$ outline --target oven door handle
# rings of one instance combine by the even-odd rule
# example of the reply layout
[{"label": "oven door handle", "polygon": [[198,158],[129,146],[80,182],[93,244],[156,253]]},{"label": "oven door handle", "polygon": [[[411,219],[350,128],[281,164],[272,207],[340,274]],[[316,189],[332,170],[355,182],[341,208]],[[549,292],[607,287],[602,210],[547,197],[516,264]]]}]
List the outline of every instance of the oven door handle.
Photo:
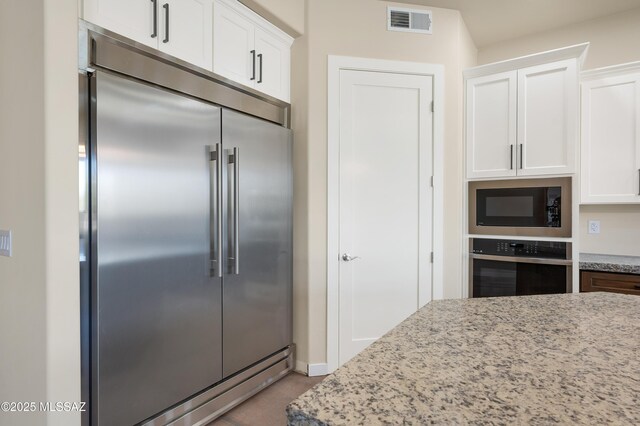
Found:
[{"label": "oven door handle", "polygon": [[529,257],[505,256],[490,255],[471,253],[470,256],[471,259],[488,260],[495,261],[510,262],[551,265],[572,266],[573,263],[572,260],[562,259],[535,258]]}]

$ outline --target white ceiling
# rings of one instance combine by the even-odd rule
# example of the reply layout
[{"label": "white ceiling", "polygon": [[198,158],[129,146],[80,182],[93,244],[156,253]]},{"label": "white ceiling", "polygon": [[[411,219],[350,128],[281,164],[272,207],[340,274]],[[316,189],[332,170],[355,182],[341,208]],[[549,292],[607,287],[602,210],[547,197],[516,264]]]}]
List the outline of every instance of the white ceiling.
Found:
[{"label": "white ceiling", "polygon": [[640,0],[393,0],[399,3],[416,4],[428,6],[460,10],[464,20],[476,44],[480,48],[497,42],[553,29],[580,22],[586,21],[640,7]]}]

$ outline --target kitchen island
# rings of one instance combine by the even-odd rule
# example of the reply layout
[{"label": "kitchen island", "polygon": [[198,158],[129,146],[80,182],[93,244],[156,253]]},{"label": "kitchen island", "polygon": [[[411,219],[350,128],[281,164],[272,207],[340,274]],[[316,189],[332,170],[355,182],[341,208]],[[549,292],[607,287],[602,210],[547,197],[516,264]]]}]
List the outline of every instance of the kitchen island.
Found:
[{"label": "kitchen island", "polygon": [[428,304],[287,407],[289,425],[419,424],[552,424],[640,424],[640,297],[607,293],[572,294],[437,301]]}]

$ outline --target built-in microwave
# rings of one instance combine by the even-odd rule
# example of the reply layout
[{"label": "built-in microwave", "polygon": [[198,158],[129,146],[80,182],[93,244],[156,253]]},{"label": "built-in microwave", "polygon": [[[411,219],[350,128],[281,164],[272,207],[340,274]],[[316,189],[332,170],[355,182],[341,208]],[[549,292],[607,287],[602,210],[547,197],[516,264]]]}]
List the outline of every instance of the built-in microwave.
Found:
[{"label": "built-in microwave", "polygon": [[469,183],[469,234],[550,237],[571,237],[571,177],[562,178],[530,179],[520,179],[493,181],[475,181]]}]

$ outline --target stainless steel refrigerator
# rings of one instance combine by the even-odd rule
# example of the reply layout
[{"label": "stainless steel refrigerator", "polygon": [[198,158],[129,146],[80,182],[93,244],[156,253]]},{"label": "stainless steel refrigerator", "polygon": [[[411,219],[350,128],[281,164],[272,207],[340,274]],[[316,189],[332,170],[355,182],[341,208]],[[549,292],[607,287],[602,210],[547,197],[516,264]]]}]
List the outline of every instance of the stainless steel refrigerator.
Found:
[{"label": "stainless steel refrigerator", "polygon": [[[283,126],[222,107],[167,88],[103,70],[92,71],[89,83],[89,140],[91,275],[91,425],[130,425],[148,421],[154,424],[165,424],[209,400],[199,396],[233,379],[257,364],[292,345],[292,202],[291,131]],[[182,404],[189,407],[155,422],[155,417]],[[215,395],[224,395],[233,384],[220,388]]]}]

